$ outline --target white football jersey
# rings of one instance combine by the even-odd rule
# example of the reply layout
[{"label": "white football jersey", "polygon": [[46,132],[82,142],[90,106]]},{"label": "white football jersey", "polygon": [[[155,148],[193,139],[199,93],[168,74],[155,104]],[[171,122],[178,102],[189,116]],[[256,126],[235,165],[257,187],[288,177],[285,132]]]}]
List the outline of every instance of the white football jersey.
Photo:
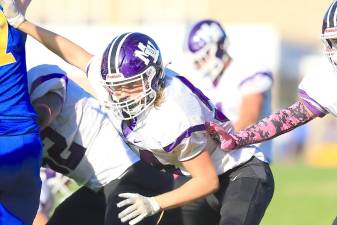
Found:
[{"label": "white football jersey", "polygon": [[[260,67],[253,65],[242,64],[240,61],[233,60],[226,69],[216,83],[211,80],[209,76],[204,76],[200,74],[191,72],[192,73],[187,74],[189,79],[209,97],[214,103],[217,109],[224,113],[233,123],[238,121],[240,114],[240,108],[242,100],[245,95],[256,93],[261,93],[264,95],[264,99],[261,113],[258,119],[259,120],[271,114],[271,90],[273,82],[272,73],[264,67]],[[269,162],[272,158],[271,141],[266,141],[255,145],[261,149],[261,150],[268,160]],[[264,156],[261,156],[261,151],[255,156],[263,161]]]},{"label": "white football jersey", "polygon": [[[196,88],[185,78],[166,68],[165,73],[167,83],[163,95],[164,100],[159,107],[151,107],[134,120],[128,122],[116,119],[111,112],[111,117],[114,122],[116,127],[129,143],[132,148],[138,152],[143,160],[159,168],[179,171],[185,175],[189,175],[181,163],[198,155],[207,147],[217,172],[219,175],[247,161],[259,150],[255,146],[250,146],[227,153],[221,150],[207,132],[204,125],[206,121],[215,121],[222,124],[228,131],[232,131],[232,126],[229,120],[215,108],[206,96],[201,91]],[[105,94],[99,81],[100,61],[98,57],[97,59],[92,61],[88,71],[88,77],[92,82],[93,88],[102,93],[103,103],[108,94]]]},{"label": "white football jersey", "polygon": [[329,73],[315,74],[309,74],[304,77],[299,85],[299,96],[303,101],[308,108],[316,115],[321,117],[328,113],[328,112],[337,117],[337,93],[336,89],[337,85],[337,75],[333,70]]},{"label": "white football jersey", "polygon": [[44,95],[48,92],[53,92],[58,94],[65,101],[61,112],[52,123],[50,127],[48,127],[41,132],[43,143],[44,162],[53,169],[72,178],[80,185],[85,185],[94,190],[121,176],[130,165],[139,160],[139,157],[126,145],[101,107],[97,100],[66,76],[64,71],[60,70],[57,66],[47,65],[42,65],[29,70],[28,77],[29,89],[32,101]]}]

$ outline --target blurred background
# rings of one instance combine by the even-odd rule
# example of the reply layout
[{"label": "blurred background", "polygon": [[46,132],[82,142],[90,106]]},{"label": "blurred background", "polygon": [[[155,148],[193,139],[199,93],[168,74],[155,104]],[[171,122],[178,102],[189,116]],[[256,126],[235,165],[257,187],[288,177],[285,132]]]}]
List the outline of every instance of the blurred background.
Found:
[{"label": "blurred background", "polygon": [[[56,1],[34,0],[27,12],[27,18],[45,27],[64,35],[93,53],[99,54],[117,33],[128,31],[139,31],[147,33],[155,39],[161,48],[165,63],[172,62],[171,66],[175,69],[184,71],[183,41],[189,25],[197,20],[205,18],[215,19],[222,23],[229,37],[231,50],[233,57],[240,55],[244,66],[244,60],[262,62],[271,68],[274,73],[273,100],[273,111],[289,106],[297,99],[297,87],[302,77],[313,73],[318,76],[330,72],[331,68],[323,54],[320,39],[322,18],[331,1],[327,0],[260,0],[240,1],[218,0],[144,0],[140,1],[130,0],[60,0]],[[263,220],[263,225],[313,225],[330,224],[337,215],[337,119],[330,116],[316,119],[308,124],[275,139],[273,143],[274,160],[272,165],[276,184],[274,197]],[[29,67],[42,63],[57,63],[66,69],[74,79],[80,81],[83,86],[90,91],[90,86],[81,78],[82,72],[68,65],[31,39],[27,40],[27,62]]]}]

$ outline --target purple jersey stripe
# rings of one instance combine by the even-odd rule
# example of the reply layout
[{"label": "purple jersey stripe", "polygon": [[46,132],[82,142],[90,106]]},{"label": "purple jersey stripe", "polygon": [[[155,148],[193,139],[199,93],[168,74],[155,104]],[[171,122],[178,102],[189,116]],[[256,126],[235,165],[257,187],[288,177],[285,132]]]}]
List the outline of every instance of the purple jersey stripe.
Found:
[{"label": "purple jersey stripe", "polygon": [[200,124],[202,125],[197,125],[189,128],[180,135],[176,140],[176,141],[163,148],[166,152],[170,152],[178,145],[183,141],[183,139],[187,138],[191,136],[193,132],[199,131],[203,131],[207,129],[206,128],[204,124]]},{"label": "purple jersey stripe", "polygon": [[130,121],[122,121],[122,130],[124,137],[127,137],[133,130],[136,126],[137,122],[137,118],[135,118]]},{"label": "purple jersey stripe", "polygon": [[272,72],[270,71],[259,71],[243,80],[243,81],[240,82],[239,86],[241,86],[246,82],[255,78],[255,77],[260,75],[268,77],[272,80],[273,80]]},{"label": "purple jersey stripe", "polygon": [[191,90],[200,100],[214,115],[214,118],[222,122],[225,122],[230,120],[220,111],[215,108],[208,97],[199,89],[194,86],[191,82],[184,77],[182,76],[176,76],[176,78],[177,78]]},{"label": "purple jersey stripe", "polygon": [[33,93],[36,88],[41,84],[46,81],[56,78],[63,79],[66,83],[67,85],[68,81],[68,77],[66,75],[57,73],[52,73],[50,74],[38,77],[32,84],[31,87],[31,93]]},{"label": "purple jersey stripe", "polygon": [[[325,116],[327,113],[327,111],[317,102],[313,99],[303,90],[299,89],[298,96],[302,99],[304,104],[310,111],[316,115],[316,116],[321,117]],[[315,104],[312,104],[313,103]]]},{"label": "purple jersey stripe", "polygon": [[196,95],[211,111],[213,108],[208,97],[202,93],[202,91],[197,88],[188,80],[185,77],[181,76],[176,76],[179,80],[183,82],[183,83]]}]

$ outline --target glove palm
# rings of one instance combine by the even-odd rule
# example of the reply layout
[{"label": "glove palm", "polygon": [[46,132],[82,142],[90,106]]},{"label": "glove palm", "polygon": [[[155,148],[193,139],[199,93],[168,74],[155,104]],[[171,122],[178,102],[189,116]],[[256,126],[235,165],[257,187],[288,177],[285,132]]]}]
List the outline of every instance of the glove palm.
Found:
[{"label": "glove palm", "polygon": [[138,194],[132,193],[122,193],[117,196],[127,199],[120,201],[117,205],[118,208],[128,205],[130,205],[120,213],[118,215],[122,222],[130,221],[129,222],[130,225],[133,225],[139,222],[145,218],[145,217],[153,215],[161,210],[159,205],[153,197],[146,197]]}]

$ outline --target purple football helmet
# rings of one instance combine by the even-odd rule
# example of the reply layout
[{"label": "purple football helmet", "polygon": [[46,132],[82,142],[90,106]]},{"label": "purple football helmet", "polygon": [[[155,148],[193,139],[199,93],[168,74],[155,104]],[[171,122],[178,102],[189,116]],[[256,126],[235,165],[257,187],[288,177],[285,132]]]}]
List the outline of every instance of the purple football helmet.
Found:
[{"label": "purple football helmet", "polygon": [[332,65],[333,65],[335,70],[337,71],[337,21],[336,17],[337,9],[337,1],[334,1],[329,7],[327,10],[323,19],[322,30],[321,35],[321,39],[325,47],[324,51]]},{"label": "purple football helmet", "polygon": [[114,38],[105,50],[103,56],[101,66],[101,74],[105,88],[108,90],[111,100],[109,103],[109,107],[113,109],[114,114],[120,119],[127,120],[134,118],[147,109],[155,100],[158,91],[164,79],[162,60],[159,48],[153,39],[146,35],[141,33],[134,33],[125,33]]},{"label": "purple football helmet", "polygon": [[224,68],[224,61],[228,56],[227,52],[228,42],[228,38],[225,32],[220,23],[214,20],[201,20],[193,25],[188,33],[186,47],[186,52],[190,55],[194,65],[194,67],[204,75],[208,75],[214,78],[220,74]]}]

